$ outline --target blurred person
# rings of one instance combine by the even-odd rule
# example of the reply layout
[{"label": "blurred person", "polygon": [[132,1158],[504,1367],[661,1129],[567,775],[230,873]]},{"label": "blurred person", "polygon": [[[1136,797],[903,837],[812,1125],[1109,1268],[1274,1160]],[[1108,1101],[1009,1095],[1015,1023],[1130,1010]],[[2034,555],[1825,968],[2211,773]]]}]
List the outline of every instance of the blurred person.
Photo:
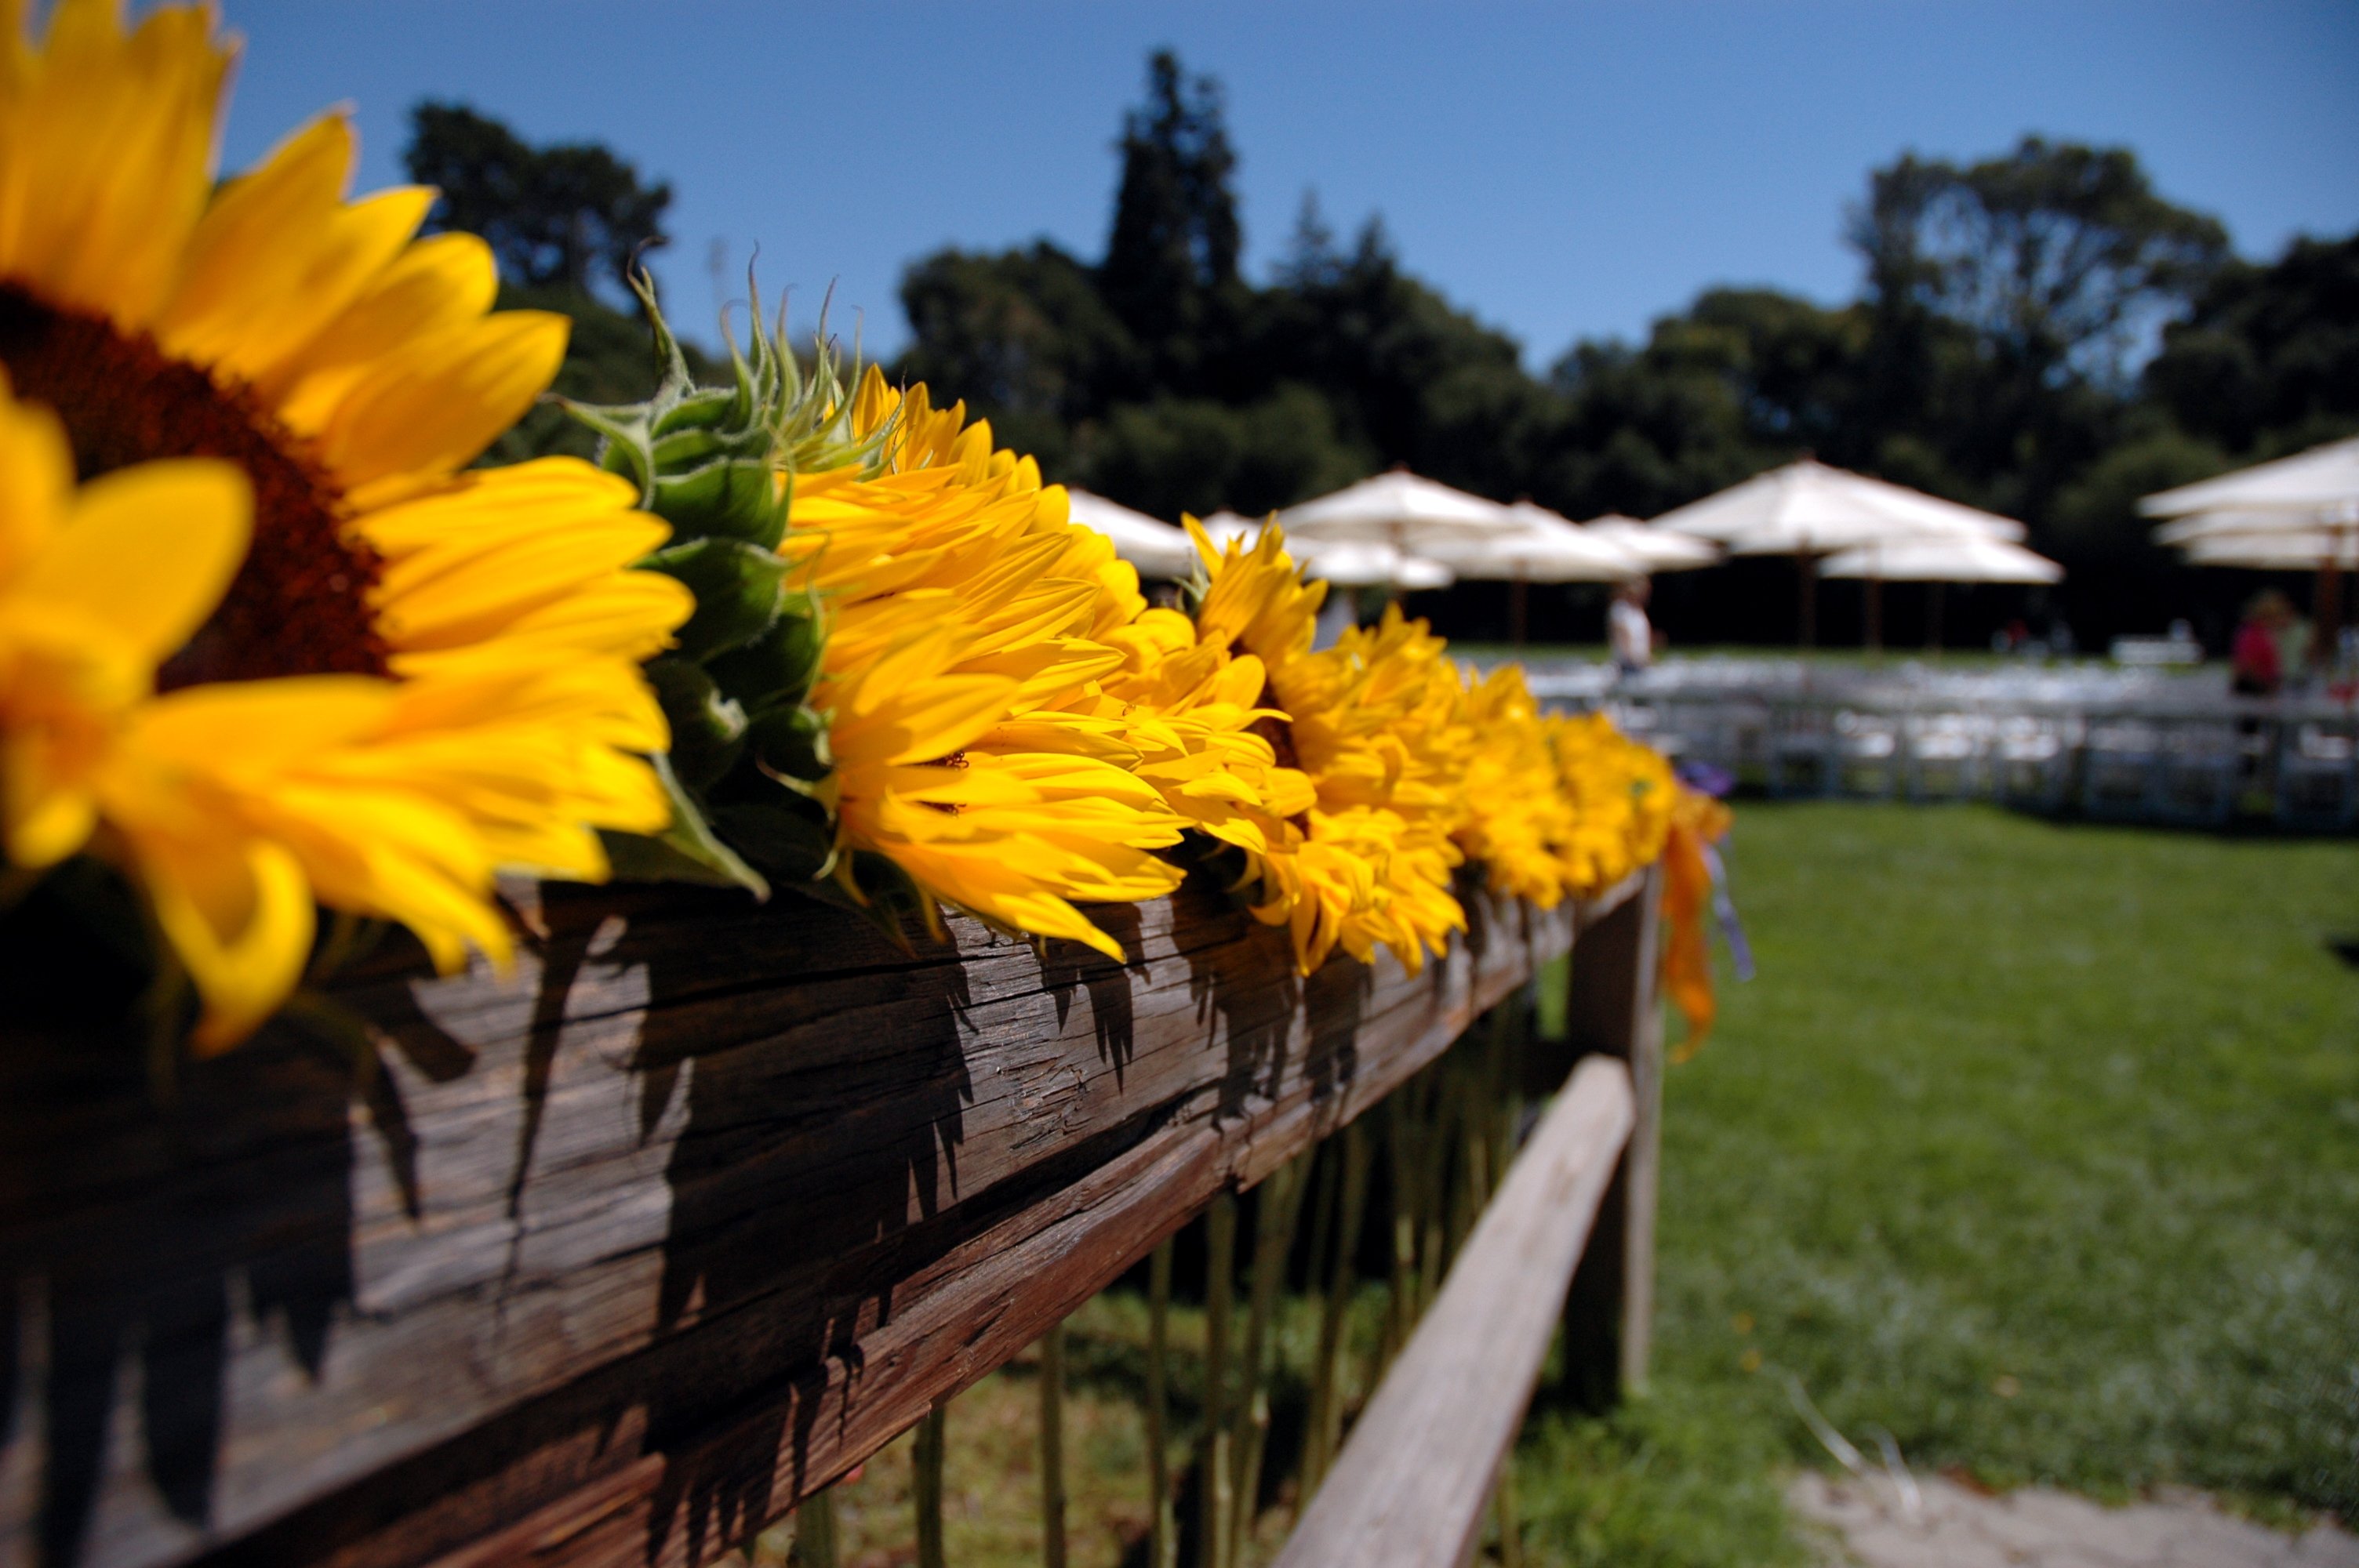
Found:
[{"label": "blurred person", "polygon": [[2275,696],[2282,687],[2285,666],[2277,637],[2293,614],[2291,603],[2277,589],[2268,589],[2254,596],[2249,601],[2231,644],[2231,691],[2239,696]]},{"label": "blurred person", "polygon": [[2287,680],[2298,680],[2303,677],[2322,651],[2317,646],[2312,624],[2289,600],[2280,596],[2284,618],[2271,630],[2277,650],[2280,669]]},{"label": "blurred person", "polygon": [[1650,579],[1641,576],[1616,586],[1608,614],[1609,646],[1618,674],[1625,678],[1639,675],[1651,665],[1655,650],[1655,634],[1646,609],[1650,598]]}]

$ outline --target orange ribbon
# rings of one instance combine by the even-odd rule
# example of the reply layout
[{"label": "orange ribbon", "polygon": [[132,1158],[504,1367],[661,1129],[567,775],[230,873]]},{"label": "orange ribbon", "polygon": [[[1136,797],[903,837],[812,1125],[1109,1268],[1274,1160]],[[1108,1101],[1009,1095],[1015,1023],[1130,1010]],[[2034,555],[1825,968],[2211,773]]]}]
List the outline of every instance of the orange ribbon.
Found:
[{"label": "orange ribbon", "polygon": [[1712,881],[1704,846],[1723,838],[1732,820],[1727,807],[1711,797],[1680,785],[1663,856],[1665,873],[1661,910],[1668,935],[1661,959],[1660,986],[1679,1009],[1688,1025],[1684,1039],[1669,1053],[1672,1062],[1688,1061],[1702,1048],[1712,1031],[1717,1010],[1705,921]]}]

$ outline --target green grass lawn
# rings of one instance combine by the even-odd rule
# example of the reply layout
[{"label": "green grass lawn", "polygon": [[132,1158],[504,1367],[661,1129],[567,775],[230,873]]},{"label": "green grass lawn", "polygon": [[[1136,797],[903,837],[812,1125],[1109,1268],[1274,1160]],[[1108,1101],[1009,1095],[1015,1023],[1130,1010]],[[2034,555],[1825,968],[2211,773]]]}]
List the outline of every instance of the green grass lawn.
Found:
[{"label": "green grass lawn", "polygon": [[1603,1422],[1543,1413],[1527,1431],[1518,1472],[1533,1553],[1539,1562],[1704,1565],[1790,1559],[1775,1481],[1780,1466],[1829,1462],[1787,1400],[1788,1375],[1863,1448],[1884,1428],[1919,1470],[1958,1467],[1995,1487],[2041,1480],[2112,1498],[2164,1482],[2210,1487],[2266,1516],[2324,1508],[2359,1516],[2359,974],[2331,946],[2359,939],[2359,847],[2049,823],[1979,808],[1746,804],[1738,810],[1733,875],[1762,972],[1750,986],[1724,985],[1719,1036],[1668,1082],[1656,1391],[1650,1399]]}]

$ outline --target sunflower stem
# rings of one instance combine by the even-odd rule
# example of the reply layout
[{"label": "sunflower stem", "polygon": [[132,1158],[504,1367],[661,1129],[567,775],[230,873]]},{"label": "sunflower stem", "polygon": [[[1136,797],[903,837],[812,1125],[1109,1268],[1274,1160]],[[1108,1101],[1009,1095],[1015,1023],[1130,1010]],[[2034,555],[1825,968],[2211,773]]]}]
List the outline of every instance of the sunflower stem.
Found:
[{"label": "sunflower stem", "polygon": [[1516,1507],[1514,1469],[1514,1453],[1512,1447],[1503,1460],[1493,1498],[1493,1503],[1502,1568],[1522,1568],[1523,1559],[1518,1515]]},{"label": "sunflower stem", "polygon": [[1201,1482],[1200,1562],[1207,1568],[1227,1568],[1227,1521],[1232,1503],[1229,1451],[1230,1438],[1226,1407],[1227,1352],[1234,1285],[1236,1215],[1236,1197],[1225,1189],[1215,1196],[1207,1214],[1207,1255],[1203,1422],[1199,1461]]},{"label": "sunflower stem", "polygon": [[1421,1237],[1416,1281],[1416,1306],[1408,1325],[1412,1331],[1436,1296],[1445,1263],[1450,1162],[1461,1085],[1455,1064],[1446,1058],[1437,1079],[1420,1145],[1419,1223]]},{"label": "sunflower stem", "polygon": [[1356,1120],[1345,1129],[1343,1145],[1341,1209],[1332,1260],[1326,1279],[1311,1405],[1311,1418],[1302,1497],[1306,1505],[1332,1461],[1340,1437],[1344,1399],[1341,1382],[1345,1328],[1357,1281],[1356,1255],[1364,1221],[1373,1149],[1365,1126]]},{"label": "sunflower stem", "polygon": [[1342,1147],[1338,1140],[1331,1139],[1311,1150],[1313,1180],[1306,1201],[1312,1226],[1307,1251],[1307,1294],[1322,1331],[1307,1374],[1311,1379],[1303,1451],[1304,1476],[1308,1476],[1318,1411],[1318,1369],[1324,1353],[1323,1326],[1326,1315],[1327,1260],[1333,1246],[1337,1217]]},{"label": "sunflower stem", "polygon": [[1153,1251],[1150,1266],[1147,1404],[1146,1413],[1148,1478],[1151,1503],[1147,1568],[1175,1568],[1178,1541],[1169,1472],[1168,1444],[1168,1389],[1169,1312],[1172,1281],[1173,1238],[1167,1237]]},{"label": "sunflower stem", "polygon": [[1244,1424],[1238,1442],[1228,1562],[1240,1562],[1257,1511],[1259,1476],[1270,1420],[1265,1366],[1270,1356],[1271,1322],[1278,1299],[1286,1261],[1297,1230],[1308,1174],[1308,1159],[1299,1156],[1276,1171],[1264,1187],[1258,1210],[1245,1347],[1243,1362],[1244,1390],[1239,1415]]},{"label": "sunflower stem", "polygon": [[797,1511],[794,1542],[789,1561],[802,1568],[836,1568],[838,1554],[837,1519],[834,1506],[833,1487],[828,1487],[806,1498]]},{"label": "sunflower stem", "polygon": [[[1413,1272],[1417,1238],[1417,1195],[1415,1191],[1418,1163],[1411,1156],[1412,1128],[1410,1104],[1419,1087],[1414,1083],[1405,1086],[1386,1105],[1387,1152],[1390,1165],[1389,1199],[1392,1240],[1386,1315],[1376,1363],[1378,1378],[1406,1339],[1408,1320],[1413,1312]],[[1373,1388],[1378,1379],[1372,1377],[1367,1386]]]},{"label": "sunflower stem", "polygon": [[1040,1343],[1039,1394],[1040,1409],[1040,1461],[1042,1480],[1043,1559],[1045,1568],[1066,1568],[1067,1552],[1062,1394],[1065,1378],[1065,1330],[1061,1322],[1046,1332]]},{"label": "sunflower stem", "polygon": [[943,1532],[945,1412],[938,1406],[922,1418],[918,1427],[914,1449],[912,1496],[916,1517],[918,1568],[946,1568]]},{"label": "sunflower stem", "polygon": [[146,1058],[151,1097],[158,1106],[168,1106],[176,1100],[181,1047],[186,1033],[186,1017],[192,989],[190,979],[169,941],[151,921],[151,946],[156,957],[157,969],[143,1001],[147,1028]]}]

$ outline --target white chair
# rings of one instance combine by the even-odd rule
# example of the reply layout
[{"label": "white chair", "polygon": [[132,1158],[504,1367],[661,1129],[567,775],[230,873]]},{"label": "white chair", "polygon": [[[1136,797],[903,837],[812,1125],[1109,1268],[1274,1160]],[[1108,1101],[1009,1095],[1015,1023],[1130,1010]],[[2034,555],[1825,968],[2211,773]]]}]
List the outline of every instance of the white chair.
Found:
[{"label": "white chair", "polygon": [[2122,820],[2146,820],[2155,809],[2157,776],[2162,744],[2160,727],[2140,717],[2114,716],[2091,719],[2081,752],[2081,800],[2082,812],[2089,816]]},{"label": "white chair", "polygon": [[2246,768],[2245,750],[2235,719],[2177,719],[2162,727],[2150,808],[2155,818],[2166,822],[2213,826],[2226,823],[2236,812]]},{"label": "white chair", "polygon": [[1901,771],[1901,719],[1896,715],[1850,709],[1838,712],[1834,721],[1836,786],[1844,795],[1874,799],[1889,799],[1897,793]]},{"label": "white chair", "polygon": [[1909,799],[1919,802],[1973,798],[1988,793],[1989,724],[1976,714],[1937,712],[1911,716],[1905,731],[1907,788]]},{"label": "white chair", "polygon": [[1833,713],[1814,703],[1781,703],[1770,709],[1767,741],[1767,784],[1773,798],[1819,798],[1833,793],[1839,775]]},{"label": "white chair", "polygon": [[2359,719],[2345,718],[2328,719],[2296,719],[2284,725],[2277,762],[2275,802],[2277,818],[2283,826],[2309,831],[2345,831],[2359,824]]},{"label": "white chair", "polygon": [[2065,722],[2048,715],[2015,715],[1997,721],[1992,758],[1993,786],[1999,799],[2009,806],[2043,812],[2060,810],[2071,791],[2073,755]]}]

